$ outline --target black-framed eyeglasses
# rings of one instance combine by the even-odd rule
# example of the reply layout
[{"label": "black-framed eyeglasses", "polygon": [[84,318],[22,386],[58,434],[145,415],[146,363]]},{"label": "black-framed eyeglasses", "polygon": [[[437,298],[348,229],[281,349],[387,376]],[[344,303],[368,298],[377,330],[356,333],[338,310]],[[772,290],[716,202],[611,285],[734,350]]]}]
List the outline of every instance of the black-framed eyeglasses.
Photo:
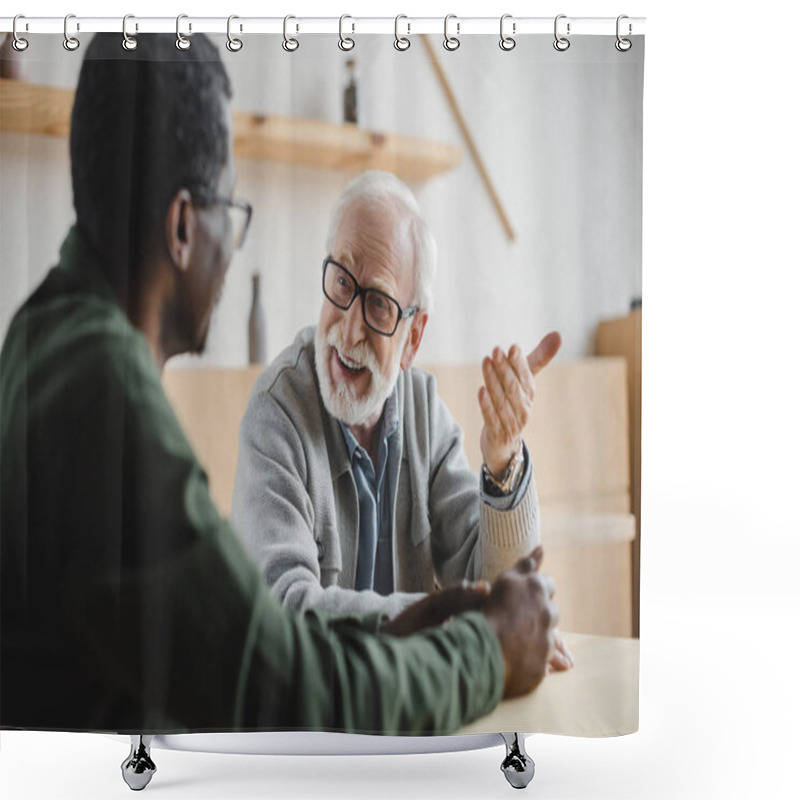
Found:
[{"label": "black-framed eyeglasses", "polygon": [[203,202],[209,204],[219,203],[227,206],[232,229],[234,246],[237,250],[242,247],[249,227],[252,215],[252,207],[249,202],[235,198],[229,198],[213,194],[209,195],[201,193],[197,197]]},{"label": "black-framed eyeglasses", "polygon": [[323,293],[334,306],[346,311],[360,294],[362,301],[362,315],[365,323],[369,328],[382,335],[389,337],[393,336],[401,320],[413,316],[420,308],[413,306],[403,309],[396,299],[378,289],[361,287],[351,273],[344,266],[327,256],[323,262]]}]

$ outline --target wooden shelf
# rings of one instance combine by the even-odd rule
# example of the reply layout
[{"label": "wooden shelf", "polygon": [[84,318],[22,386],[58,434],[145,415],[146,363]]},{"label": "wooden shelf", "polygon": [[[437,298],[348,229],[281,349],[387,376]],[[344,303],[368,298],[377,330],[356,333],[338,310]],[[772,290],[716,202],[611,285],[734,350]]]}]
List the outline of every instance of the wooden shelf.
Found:
[{"label": "wooden shelf", "polygon": [[552,511],[544,505],[541,512],[542,523],[542,541],[546,550],[576,546],[617,543],[630,543],[635,540],[636,524],[634,514],[569,511]]},{"label": "wooden shelf", "polygon": [[[234,111],[234,152],[238,158],[273,161],[325,169],[355,171],[380,169],[392,172],[403,180],[422,181],[452,169],[460,163],[462,155],[461,148],[453,145],[369,131],[352,124],[336,124],[318,120],[259,115]],[[74,94],[72,90],[24,83],[0,78],[0,131],[61,137],[68,136]]]}]

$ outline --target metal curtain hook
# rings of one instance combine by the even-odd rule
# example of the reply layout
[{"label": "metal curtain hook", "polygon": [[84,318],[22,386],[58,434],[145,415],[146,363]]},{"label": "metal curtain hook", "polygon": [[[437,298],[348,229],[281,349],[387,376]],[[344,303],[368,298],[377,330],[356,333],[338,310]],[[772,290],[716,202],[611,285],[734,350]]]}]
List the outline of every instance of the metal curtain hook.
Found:
[{"label": "metal curtain hook", "polygon": [[[559,23],[559,20],[568,18],[565,14],[560,14],[555,17],[554,26],[554,35],[555,39],[553,44],[554,48],[560,52],[566,51],[570,46],[570,42],[568,38],[559,35],[558,27]],[[570,33],[570,24],[568,21],[567,26],[567,37]]]},{"label": "metal curtain hook", "polygon": [[[232,15],[228,17],[227,26],[227,37],[226,48],[231,52],[237,52],[241,50],[243,46],[243,43],[241,39],[233,37],[231,31],[231,25],[232,21],[240,18],[236,15]],[[242,26],[240,26],[240,31],[242,30]]]},{"label": "metal curtain hook", "polygon": [[448,29],[449,20],[458,18],[455,14],[449,14],[445,17],[444,24],[444,39],[443,44],[444,48],[451,52],[457,50],[460,45],[460,41],[457,37],[460,32],[460,22],[456,22],[456,36],[449,36]]},{"label": "metal curtain hook", "polygon": [[[290,52],[295,52],[299,47],[299,43],[298,39],[288,36],[288,24],[289,20],[294,20],[297,18],[291,15],[287,15],[284,19],[283,28],[283,39],[282,46],[285,51]],[[296,25],[296,31],[299,31],[299,25]]]},{"label": "metal curtain hook", "polygon": [[[622,52],[626,52],[631,49],[632,43],[630,39],[621,37],[621,20],[630,18],[626,15],[621,15],[617,18],[616,25],[616,39],[615,46],[618,51]],[[632,27],[629,22],[628,29],[629,36],[632,31]]]},{"label": "metal curtain hook", "polygon": [[[399,21],[402,19],[408,19],[406,15],[400,14],[395,19],[395,37],[394,46],[396,50],[401,51],[408,50],[411,44],[410,39],[399,35]],[[407,32],[410,36],[410,23],[407,22]]]},{"label": "metal curtain hook", "polygon": [[[349,51],[353,49],[355,45],[354,39],[350,37],[344,37],[343,30],[343,24],[345,19],[353,19],[349,14],[343,14],[339,20],[339,39],[338,46],[343,51]],[[351,23],[351,32],[355,32],[355,23]]]},{"label": "metal curtain hook", "polygon": [[[513,18],[511,14],[503,14],[500,20],[500,39],[499,46],[502,50],[507,51],[513,50],[516,45],[516,40],[511,36],[505,35],[504,28],[505,20]],[[516,24],[515,21],[512,25],[512,34],[516,34]]]},{"label": "metal curtain hook", "polygon": [[[180,29],[180,24],[182,19],[188,18],[188,14],[179,14],[176,19],[176,46],[179,50],[184,51],[188,49],[191,45],[190,40],[182,35]],[[191,24],[190,26],[190,32],[191,30]]]},{"label": "metal curtain hook", "polygon": [[[19,52],[26,50],[29,45],[28,40],[19,36],[17,32],[17,24],[19,19],[25,19],[25,15],[18,14],[13,19],[13,24],[12,28],[13,38],[12,45],[15,50]],[[27,29],[27,22],[26,24],[26,31]]]},{"label": "metal curtain hook", "polygon": [[[135,19],[134,15],[128,14],[123,17],[122,30],[123,37],[121,45],[127,51],[132,51],[136,49],[138,45],[137,39],[128,35],[127,30],[127,21],[130,19]],[[138,32],[138,23],[135,28]]]},{"label": "metal curtain hook", "polygon": [[[77,50],[80,45],[80,41],[75,37],[70,36],[68,32],[68,24],[70,19],[76,19],[76,14],[67,14],[64,19],[64,36],[63,47],[70,52]],[[75,30],[79,30],[79,25],[78,23]]]}]

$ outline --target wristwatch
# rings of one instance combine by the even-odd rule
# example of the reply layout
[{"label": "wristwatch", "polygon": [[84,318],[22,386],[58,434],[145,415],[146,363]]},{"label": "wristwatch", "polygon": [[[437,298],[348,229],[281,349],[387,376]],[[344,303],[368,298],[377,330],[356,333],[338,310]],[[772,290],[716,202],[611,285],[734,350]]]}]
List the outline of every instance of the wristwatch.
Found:
[{"label": "wristwatch", "polygon": [[488,493],[494,496],[507,496],[518,488],[523,472],[524,458],[522,441],[520,441],[520,445],[517,451],[511,459],[502,477],[498,479],[490,472],[485,463],[483,465],[482,470]]}]

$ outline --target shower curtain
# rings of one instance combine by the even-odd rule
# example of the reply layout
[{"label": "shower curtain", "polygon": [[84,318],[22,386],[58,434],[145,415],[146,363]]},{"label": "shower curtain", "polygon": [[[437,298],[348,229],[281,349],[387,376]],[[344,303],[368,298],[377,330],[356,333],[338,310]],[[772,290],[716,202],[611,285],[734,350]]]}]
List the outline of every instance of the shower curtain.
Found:
[{"label": "shower curtain", "polygon": [[[202,354],[175,354],[161,375],[132,296],[103,277],[103,246],[139,264],[153,255],[135,238],[152,206],[139,212],[123,243],[76,223],[76,151],[68,136],[79,72],[93,39],[87,33],[71,51],[59,35],[35,36],[24,53],[3,45],[0,109],[0,293],[2,460],[2,623],[0,727],[25,729],[148,732],[322,730],[394,735],[522,731],[604,736],[632,733],[638,726],[638,614],[642,100],[644,36],[622,49],[614,35],[581,36],[555,48],[553,36],[525,36],[498,48],[498,36],[470,36],[444,49],[441,37],[411,36],[409,48],[378,35],[334,35],[244,36],[240,49],[218,34],[201,62],[220,58],[231,90],[232,131],[202,125],[199,137],[232,141],[235,181],[212,197],[194,189],[199,218],[221,209],[241,237],[203,339]],[[521,542],[543,544],[542,572],[554,576],[559,635],[574,664],[566,671],[550,670],[534,691],[502,702],[504,659],[479,607],[408,638],[378,632],[405,607],[398,594],[421,596],[466,581],[496,580]],[[367,452],[319,398],[314,330],[331,307],[334,269],[366,342],[333,368],[357,381],[363,353],[392,341],[366,303],[396,306],[426,320],[417,347],[385,400],[398,418],[386,438],[387,457]],[[357,234],[378,240],[361,259],[344,245],[329,219],[344,188],[368,171],[391,174],[414,199],[438,254],[423,306],[415,286],[380,272],[387,244],[366,221]],[[516,475],[485,475],[480,388],[487,380],[483,360],[498,349],[529,354],[551,330],[560,333],[559,351],[537,372]],[[97,191],[124,216],[169,166],[152,136],[143,163],[134,118],[149,102],[133,89],[114,147],[124,161]],[[374,509],[373,551],[363,556],[365,497],[353,465],[362,452],[385,464],[392,501]],[[353,484],[349,517],[335,484],[334,451]],[[101,58],[147,60],[147,33],[136,52],[117,46]],[[273,381],[305,359],[306,371],[278,396]],[[186,56],[177,48],[149,66],[154,77]],[[119,376],[96,372],[94,356],[125,365]],[[285,463],[260,459],[265,447],[290,452]],[[188,149],[199,131],[166,130]],[[88,357],[81,335],[108,343]],[[489,547],[487,528],[517,512],[522,522],[499,523]],[[75,278],[75,264],[92,262],[92,277]],[[113,525],[89,531],[98,518]]]}]

